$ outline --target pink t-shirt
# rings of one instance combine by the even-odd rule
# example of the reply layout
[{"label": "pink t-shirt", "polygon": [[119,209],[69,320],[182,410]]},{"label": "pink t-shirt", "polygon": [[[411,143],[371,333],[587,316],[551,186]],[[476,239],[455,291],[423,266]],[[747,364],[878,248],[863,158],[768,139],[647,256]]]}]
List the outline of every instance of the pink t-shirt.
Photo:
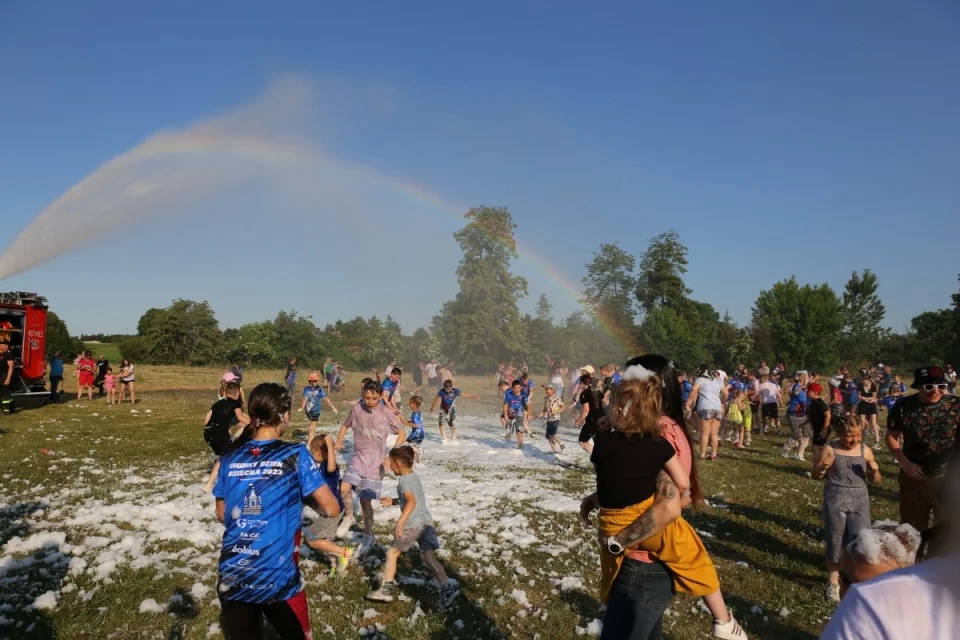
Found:
[{"label": "pink t-shirt", "polygon": [[[662,436],[671,443],[675,450],[680,463],[685,472],[689,475],[692,468],[692,451],[689,443],[683,431],[677,423],[671,418],[667,416],[661,415],[659,422]],[[629,552],[626,557],[642,562],[649,563],[655,562],[647,551],[634,550]]]},{"label": "pink t-shirt", "polygon": [[362,401],[353,407],[343,426],[353,430],[354,444],[354,453],[348,467],[356,470],[361,478],[376,480],[381,479],[381,467],[386,457],[385,443],[389,435],[398,433],[401,425],[397,416],[383,404],[379,404],[372,410],[368,410]]}]

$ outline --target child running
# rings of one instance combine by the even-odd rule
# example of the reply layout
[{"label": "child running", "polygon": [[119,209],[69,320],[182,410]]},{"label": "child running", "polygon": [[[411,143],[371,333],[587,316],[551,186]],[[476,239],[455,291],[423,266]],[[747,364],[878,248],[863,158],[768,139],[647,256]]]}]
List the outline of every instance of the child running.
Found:
[{"label": "child running", "polygon": [[822,448],[819,459],[815,461],[811,474],[814,479],[826,478],[823,494],[823,514],[825,529],[828,581],[826,595],[829,600],[839,603],[840,597],[839,575],[841,557],[844,547],[857,536],[858,532],[871,524],[870,505],[867,481],[878,486],[882,480],[879,468],[872,451],[863,444],[863,429],[858,417],[852,415],[847,417],[836,431],[837,439]]},{"label": "child running", "polygon": [[423,561],[432,571],[440,587],[440,605],[445,608],[454,600],[460,590],[456,581],[449,579],[442,564],[436,558],[434,552],[441,549],[432,517],[428,509],[421,481],[413,469],[415,453],[411,446],[395,446],[389,453],[389,464],[392,472],[398,476],[398,498],[383,497],[380,501],[382,506],[387,507],[399,504],[402,512],[395,525],[393,542],[386,552],[386,561],[380,588],[366,595],[372,601],[391,602],[395,599],[397,590],[395,581],[398,558],[416,543],[420,550]]},{"label": "child running", "polygon": [[308,378],[308,385],[304,387],[302,403],[299,412],[306,411],[307,418],[310,422],[307,440],[308,445],[314,440],[317,423],[321,415],[322,403],[325,400],[336,416],[338,412],[324,389],[320,384],[320,378],[318,372],[312,372]]},{"label": "child running", "polygon": [[450,428],[451,440],[457,440],[457,435],[455,423],[456,417],[455,403],[457,398],[461,396],[479,401],[480,396],[463,392],[453,386],[453,380],[447,379],[435,397],[431,407],[431,413],[435,412],[439,402],[440,410],[438,424],[442,441],[446,443],[446,437],[443,425],[445,420]]},{"label": "child running", "polygon": [[542,411],[537,417],[546,417],[546,437],[554,454],[560,454],[565,447],[557,435],[561,420],[561,415],[565,407],[560,394],[559,396],[554,386],[550,385],[542,385],[545,391],[544,406]]},{"label": "child running", "polygon": [[510,434],[507,428],[508,422],[515,422],[522,419],[522,423],[518,424],[515,430],[517,435],[518,449],[522,450],[523,444],[523,433],[526,429],[526,425],[529,415],[528,398],[524,390],[524,384],[519,380],[515,380],[512,385],[511,389],[505,394],[502,410],[501,421],[504,426],[506,439],[509,440]]},{"label": "child running", "polygon": [[742,448],[744,432],[744,396],[741,387],[735,387],[731,397],[727,404],[726,413],[726,421],[728,428],[727,442],[733,441],[736,448]]},{"label": "child running", "polygon": [[211,492],[218,478],[221,456],[244,442],[243,438],[237,437],[250,423],[250,419],[243,413],[242,404],[239,399],[240,391],[239,385],[234,381],[227,384],[224,391],[225,397],[214,403],[204,419],[204,438],[217,457],[205,487],[206,492]]},{"label": "child running", "polygon": [[[664,404],[660,377],[640,365],[627,368],[623,378],[615,390],[608,419],[597,433],[591,458],[597,472],[597,493],[601,510],[599,516],[600,536],[608,542],[601,549],[601,597],[605,603],[622,596],[612,588],[623,563],[625,549],[616,539],[617,534],[633,523],[654,504],[657,478],[662,470],[668,475],[681,495],[689,493],[692,500],[703,503],[699,487],[691,482],[694,468],[689,448],[683,463],[673,443],[664,437],[661,422]],[[649,552],[670,570],[674,591],[702,597],[714,618],[713,637],[731,640],[746,640],[747,636],[726,607],[716,569],[694,528],[682,516],[658,533],[640,542],[635,549]],[[633,573],[639,580],[644,575]],[[630,626],[624,619],[620,624]]]},{"label": "child running", "polygon": [[312,457],[319,466],[319,471],[325,483],[337,500],[341,512],[335,517],[326,516],[323,512],[318,512],[318,517],[304,532],[305,543],[311,548],[326,554],[331,563],[330,578],[346,571],[354,550],[349,546],[339,546],[334,543],[338,528],[344,516],[344,507],[340,493],[340,473],[333,450],[334,442],[331,435],[325,434],[311,440],[308,446]]},{"label": "child running", "polygon": [[402,373],[401,368],[394,367],[389,370],[388,376],[381,382],[381,401],[391,409],[395,414],[400,415],[401,411],[397,405],[395,397],[397,393]]},{"label": "child running", "polygon": [[410,445],[415,450],[415,460],[418,464],[422,462],[422,443],[425,438],[425,433],[423,425],[421,409],[422,405],[422,397],[415,395],[409,399],[408,404],[411,410],[411,415],[409,421],[401,419],[404,425],[411,428],[411,430],[406,440],[406,444]]},{"label": "child running", "polygon": [[381,389],[375,381],[364,384],[361,402],[353,406],[338,435],[335,450],[340,451],[348,430],[352,429],[354,433],[353,454],[341,484],[341,498],[347,508],[347,512],[338,532],[341,537],[346,535],[354,521],[353,512],[353,491],[355,487],[359,492],[360,504],[364,520],[365,548],[374,542],[372,501],[380,498],[382,490],[383,466],[386,456],[385,444],[389,435],[398,434],[397,444],[403,444],[406,435],[398,416],[386,405],[381,403]]}]

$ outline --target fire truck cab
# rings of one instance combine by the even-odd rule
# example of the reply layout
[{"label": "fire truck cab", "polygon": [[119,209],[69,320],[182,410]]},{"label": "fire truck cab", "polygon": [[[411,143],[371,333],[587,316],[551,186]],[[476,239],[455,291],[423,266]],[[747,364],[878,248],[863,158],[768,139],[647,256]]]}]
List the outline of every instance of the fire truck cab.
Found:
[{"label": "fire truck cab", "polygon": [[22,396],[47,394],[45,383],[46,370],[45,347],[48,305],[46,299],[33,293],[21,292],[0,293],[0,338],[10,341],[10,350],[15,358],[15,367],[10,389],[14,396]]}]

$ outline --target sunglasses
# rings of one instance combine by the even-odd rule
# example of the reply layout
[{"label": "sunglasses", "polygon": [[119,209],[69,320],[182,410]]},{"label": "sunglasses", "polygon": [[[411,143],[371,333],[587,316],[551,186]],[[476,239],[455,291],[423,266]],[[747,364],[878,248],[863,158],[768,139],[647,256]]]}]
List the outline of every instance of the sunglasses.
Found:
[{"label": "sunglasses", "polygon": [[942,392],[947,389],[948,385],[944,383],[939,383],[937,384],[926,384],[922,385],[923,390],[927,392],[932,392],[936,389]]}]

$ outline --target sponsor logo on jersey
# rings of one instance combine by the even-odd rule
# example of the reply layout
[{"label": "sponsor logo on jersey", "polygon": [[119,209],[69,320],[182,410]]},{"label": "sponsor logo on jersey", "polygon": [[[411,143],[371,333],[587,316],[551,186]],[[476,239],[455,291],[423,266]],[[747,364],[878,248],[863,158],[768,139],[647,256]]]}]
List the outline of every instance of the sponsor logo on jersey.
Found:
[{"label": "sponsor logo on jersey", "polygon": [[232,553],[256,557],[260,555],[260,551],[246,546],[240,546],[234,545],[230,550],[231,554]]},{"label": "sponsor logo on jersey", "polygon": [[262,500],[252,485],[250,485],[249,492],[244,496],[243,505],[243,514],[258,515],[262,513]]}]

